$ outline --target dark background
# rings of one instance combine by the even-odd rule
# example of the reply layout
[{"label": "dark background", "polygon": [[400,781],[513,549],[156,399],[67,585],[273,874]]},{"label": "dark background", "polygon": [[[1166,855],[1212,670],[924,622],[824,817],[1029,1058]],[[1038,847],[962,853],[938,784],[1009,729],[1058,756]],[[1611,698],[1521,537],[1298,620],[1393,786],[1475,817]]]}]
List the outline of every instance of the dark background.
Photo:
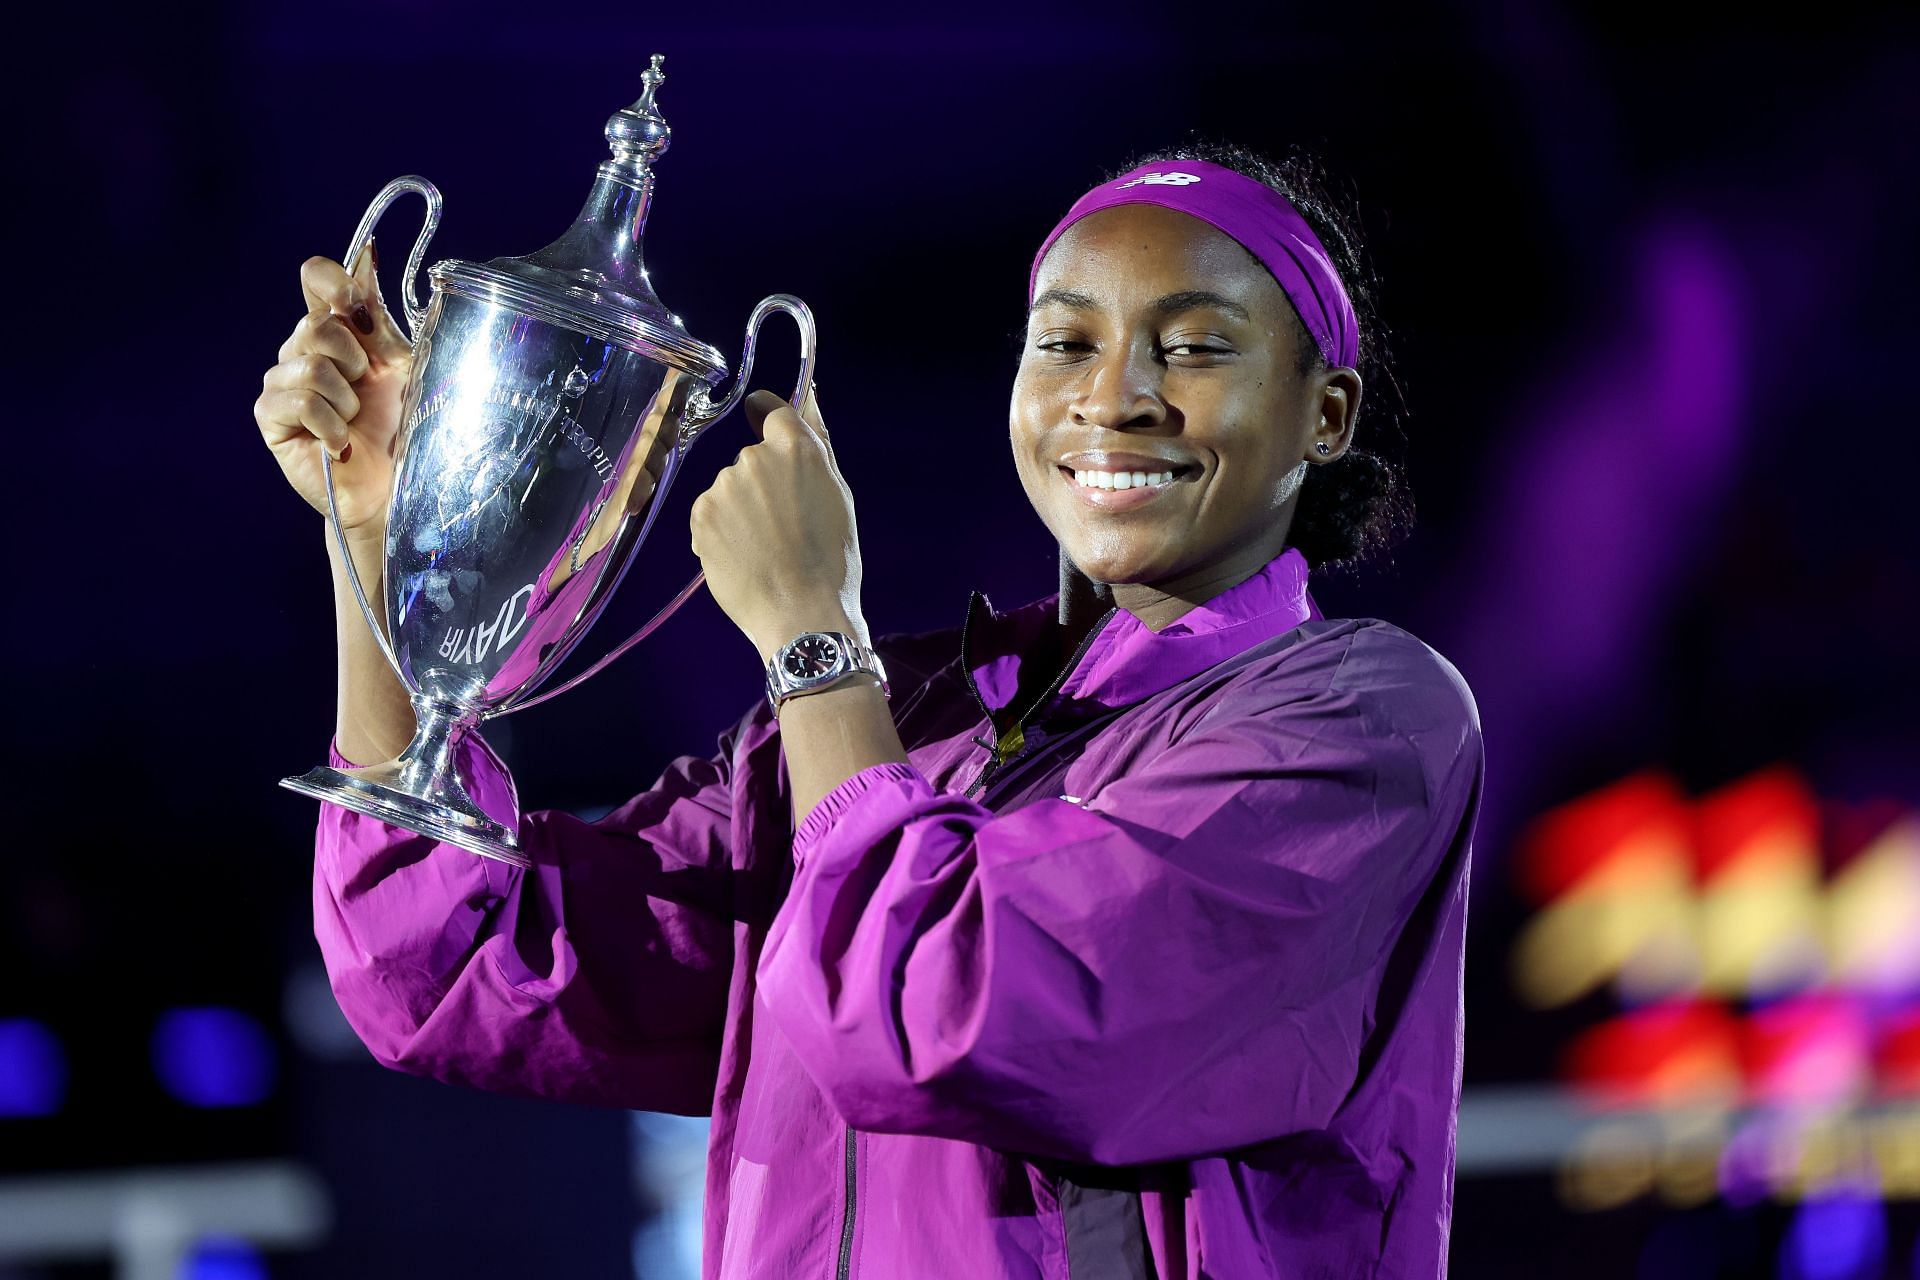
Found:
[{"label": "dark background", "polygon": [[[927,6],[850,18],[840,9],[403,3],[109,8],[21,28],[8,143],[15,179],[11,526],[13,710],[5,760],[17,820],[0,882],[0,1018],[36,1018],[63,1042],[69,1081],[57,1114],[0,1121],[0,1176],[283,1155],[316,1167],[335,1197],[334,1235],[319,1251],[271,1257],[275,1276],[626,1276],[634,1208],[624,1116],[470,1095],[391,1074],[296,1027],[316,990],[307,896],[314,806],[273,784],[322,760],[333,703],[330,606],[320,521],[287,491],[249,416],[261,375],[302,311],[296,269],[310,253],[340,254],[365,204],[392,175],[421,172],[447,197],[431,259],[528,253],[564,229],[590,184],[606,116],[635,97],[649,53],[668,55],[660,108],[674,130],[646,240],[655,285],[694,334],[736,358],[745,314],[768,291],[801,294],[820,320],[819,394],[862,521],[867,616],[878,633],[952,624],[975,587],[1005,606],[1052,590],[1053,550],[1013,476],[1003,426],[1031,249],[1080,191],[1135,152],[1198,135],[1320,150],[1360,198],[1403,393],[1370,386],[1358,442],[1403,449],[1420,509],[1416,534],[1386,565],[1314,584],[1326,612],[1393,619],[1454,660],[1478,696],[1490,760],[1470,948],[1467,1086],[1546,1079],[1556,1041],[1507,994],[1505,959],[1520,916],[1502,861],[1531,815],[1639,768],[1659,765],[1696,793],[1784,761],[1832,802],[1917,804],[1913,361],[1920,27],[1911,8],[1828,5],[1778,15],[1595,4]],[[673,754],[702,752],[758,693],[755,655],[705,596],[587,689],[490,732],[531,806],[605,807],[642,786]],[[1456,1275],[1647,1275],[1710,1238],[1719,1275],[1773,1275],[1778,1214],[1571,1213],[1545,1178],[1462,1178],[1456,1195]],[[279,1049],[272,1098],[241,1110],[188,1110],[154,1084],[147,1041],[161,1009],[210,1003],[251,1011]],[[747,436],[737,418],[700,448],[651,545],[662,580],[691,572],[684,508]],[[776,321],[755,383],[787,389],[793,340]],[[384,225],[389,298],[418,209],[403,202]],[[1896,1206],[1888,1274],[1901,1274],[1916,1224]],[[645,614],[629,592],[586,648]],[[7,1280],[102,1271],[0,1267]]]}]

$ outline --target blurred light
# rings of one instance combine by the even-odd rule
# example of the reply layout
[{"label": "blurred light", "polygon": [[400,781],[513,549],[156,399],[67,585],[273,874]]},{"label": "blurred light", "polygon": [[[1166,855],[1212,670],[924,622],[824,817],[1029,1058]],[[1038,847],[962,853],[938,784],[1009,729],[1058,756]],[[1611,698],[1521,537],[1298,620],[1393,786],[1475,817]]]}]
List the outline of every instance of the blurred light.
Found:
[{"label": "blurred light", "polygon": [[1909,994],[1920,989],[1920,930],[1913,926],[1920,917],[1920,820],[1906,814],[1857,851],[1837,871],[1829,884],[1827,931],[1835,981],[1854,989]]},{"label": "blurred light", "polygon": [[155,1027],[152,1046],[154,1068],[163,1086],[176,1098],[191,1106],[212,1108],[255,1105],[265,1100],[273,1090],[277,1066],[274,1044],[259,1022],[241,1011],[220,1007],[180,1008],[163,1013]]},{"label": "blurred light", "polygon": [[1686,799],[1672,780],[1662,773],[1649,770],[1634,774],[1544,813],[1520,837],[1516,868],[1523,888],[1541,905],[1578,891],[1583,881],[1628,850],[1641,849],[1687,861],[1689,832]]},{"label": "blurred light", "polygon": [[1796,997],[1757,1009],[1746,1018],[1742,1036],[1742,1060],[1750,1098],[1761,1103],[1816,1103],[1846,1101],[1866,1094],[1869,1083],[1869,1028],[1865,1013],[1855,1000],[1835,992]]},{"label": "blurred light", "polygon": [[1696,803],[1694,844],[1701,887],[1701,929],[1707,991],[1721,995],[1766,994],[1802,988],[1820,980],[1825,970],[1818,806],[1803,780],[1791,769],[1781,766],[1760,771],[1703,797]]},{"label": "blurred light", "polygon": [[1730,1012],[1709,1001],[1686,1001],[1635,1010],[1582,1032],[1569,1046],[1563,1061],[1564,1077],[1602,1102],[1616,1105],[1642,1103],[1661,1105],[1703,1100],[1734,1100],[1741,1088],[1739,1023]]},{"label": "blurred light", "polygon": [[1780,1280],[1873,1280],[1881,1274],[1887,1246],[1887,1226],[1883,1207],[1876,1197],[1849,1189],[1806,1202],[1794,1216],[1783,1239],[1780,1257]]},{"label": "blurred light", "polygon": [[1868,1188],[1879,1198],[1867,1138],[1862,1126],[1849,1116],[1829,1119],[1824,1118],[1804,1126],[1797,1135],[1798,1152],[1788,1177],[1775,1187],[1775,1198],[1783,1201],[1820,1199],[1834,1194],[1836,1188]]},{"label": "blurred light", "polygon": [[1516,990],[1529,1003],[1543,1008],[1571,1003],[1615,978],[1629,1003],[1692,993],[1700,966],[1685,799],[1666,777],[1652,772],[1635,775],[1542,815],[1522,838],[1517,866],[1524,886],[1545,907],[1525,925],[1513,951],[1512,973]]},{"label": "blurred light", "polygon": [[1720,1153],[1719,1182],[1722,1197],[1731,1205],[1745,1208],[1765,1201],[1776,1186],[1784,1185],[1789,1180],[1790,1170],[1784,1167],[1792,1154],[1777,1136],[1773,1122],[1764,1119],[1740,1126]]},{"label": "blurred light", "polygon": [[290,1036],[299,1048],[314,1058],[331,1061],[366,1060],[369,1056],[338,1006],[324,968],[316,962],[299,967],[290,975],[282,992],[282,1019]]},{"label": "blurred light", "polygon": [[176,1275],[178,1280],[267,1280],[268,1271],[261,1253],[246,1241],[230,1237],[209,1237],[199,1241],[182,1261]]},{"label": "blurred light", "polygon": [[1883,1199],[1920,1200],[1920,1117],[1909,1112],[1884,1115],[1868,1126],[1866,1136],[1876,1183]]},{"label": "blurred light", "polygon": [[1651,1190],[1655,1171],[1653,1146],[1646,1135],[1632,1125],[1606,1124],[1595,1127],[1582,1135],[1559,1171],[1558,1185],[1561,1198],[1572,1209],[1591,1212],[1617,1208]]},{"label": "blurred light", "polygon": [[1891,1010],[1881,1017],[1876,1036],[1874,1072],[1878,1089],[1890,1096],[1902,1096],[1920,1093],[1920,1007]]},{"label": "blurred light", "polygon": [[[1783,765],[1757,771],[1690,803],[1666,775],[1645,769],[1540,815],[1519,841],[1514,865],[1521,890],[1542,905],[1519,929],[1510,957],[1513,988],[1534,1007],[1559,1007],[1585,998],[1609,984],[1629,1015],[1583,1032],[1564,1054],[1565,1077],[1612,1102],[1670,1106],[1689,1099],[1727,1099],[1737,1085],[1758,1105],[1824,1105],[1857,1100],[1873,1089],[1888,1097],[1920,1095],[1920,912],[1920,815],[1895,800],[1823,807],[1798,771]],[[1697,1170],[1672,1180],[1676,1190],[1705,1184]],[[1744,1026],[1736,1008],[1757,1005]]]},{"label": "blurred light", "polygon": [[[1769,1201],[1789,1205],[1832,1197],[1840,1188],[1884,1202],[1920,1202],[1920,1109],[1900,1107],[1863,1112],[1768,1108],[1738,1111],[1716,1104],[1657,1110],[1629,1109],[1582,1117],[1579,1103],[1565,1098],[1558,1106],[1535,1110],[1536,1124],[1548,1132],[1541,1143],[1493,1151],[1499,1173],[1511,1173],[1524,1168],[1557,1170],[1561,1197],[1569,1207],[1583,1211],[1614,1208],[1632,1199],[1651,1196],[1672,1207],[1684,1209],[1707,1205],[1717,1195],[1732,1209],[1748,1209]],[[1475,1140],[1480,1174],[1495,1170],[1488,1147]]]},{"label": "blurred light", "polygon": [[1571,1003],[1617,978],[1629,1000],[1640,1001],[1690,994],[1699,972],[1694,903],[1687,861],[1660,847],[1626,847],[1571,893],[1542,909],[1524,925],[1513,951],[1512,973],[1516,990],[1533,1007],[1548,1008]]},{"label": "blurred light", "polygon": [[1663,1138],[1655,1173],[1655,1189],[1663,1202],[1676,1208],[1690,1208],[1707,1204],[1719,1191],[1719,1159],[1727,1137],[1727,1110],[1711,1106],[1676,1111],[1663,1121]]},{"label": "blurred light", "polygon": [[52,1115],[59,1110],[64,1100],[67,1081],[65,1056],[58,1038],[46,1026],[30,1018],[0,1020],[0,1118],[22,1118]]},{"label": "blurred light", "polygon": [[631,1239],[631,1258],[634,1276],[642,1280],[697,1280],[701,1273],[704,1184],[710,1123],[706,1117],[683,1117],[661,1113],[633,1112],[629,1123],[634,1180],[644,1214]]}]

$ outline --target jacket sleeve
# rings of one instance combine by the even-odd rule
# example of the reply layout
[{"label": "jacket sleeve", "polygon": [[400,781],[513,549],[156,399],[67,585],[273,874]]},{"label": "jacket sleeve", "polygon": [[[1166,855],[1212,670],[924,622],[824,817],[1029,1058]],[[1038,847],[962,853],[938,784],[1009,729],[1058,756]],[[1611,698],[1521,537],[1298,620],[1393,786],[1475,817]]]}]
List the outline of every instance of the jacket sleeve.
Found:
[{"label": "jacket sleeve", "polygon": [[480,807],[516,829],[534,866],[526,871],[324,804],[318,832],[314,895],[316,933],[339,1007],[377,1060],[403,1071],[495,1091],[686,1114],[704,1114],[711,1104],[733,964],[733,916],[744,889],[734,850],[751,842],[735,815],[734,788],[749,751],[778,752],[759,711],[725,738],[716,757],[677,759],[650,789],[595,823],[554,811],[520,817],[509,774],[476,734],[461,744],[460,764]]},{"label": "jacket sleeve", "polygon": [[812,813],[796,835],[797,873],[759,964],[760,994],[810,1073],[853,1127],[960,1139],[1034,1155],[1113,1166],[1192,1158],[1324,1126],[1356,1083],[1381,969],[1409,917],[1470,821],[1481,769],[1479,725],[1465,686],[1325,692],[1268,705],[1245,701],[1208,712],[1176,743],[1084,802],[1040,800],[1001,815],[934,787],[910,765],[879,765],[850,778]]}]

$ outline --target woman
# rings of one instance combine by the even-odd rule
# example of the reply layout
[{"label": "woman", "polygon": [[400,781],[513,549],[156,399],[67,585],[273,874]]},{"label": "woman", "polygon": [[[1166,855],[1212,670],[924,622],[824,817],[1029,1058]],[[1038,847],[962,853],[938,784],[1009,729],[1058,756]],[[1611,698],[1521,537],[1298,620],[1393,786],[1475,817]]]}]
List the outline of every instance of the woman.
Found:
[{"label": "woman", "polygon": [[[1026,493],[1060,546],[1061,594],[1003,615],[975,597],[963,629],[881,643],[892,702],[875,668],[752,710],[708,759],[679,759],[653,787],[596,824],[547,811],[518,819],[534,869],[520,872],[329,806],[320,819],[316,929],[341,1006],[378,1059],[401,1069],[495,1090],[712,1116],[704,1269],[709,1276],[1026,1277],[1434,1276],[1444,1271],[1460,1066],[1462,941],[1482,752],[1472,695],[1445,659],[1389,623],[1322,618],[1306,590],[1309,566],[1355,556],[1392,523],[1391,472],[1353,452],[1362,349],[1353,249],[1300,176],[1237,153],[1180,152],[1101,184],[1075,205],[1034,259],[1027,340],[1012,393],[1011,446]],[[693,506],[692,537],[715,599],[771,664],[816,632],[867,642],[853,510],[818,409],[759,393],[748,403],[761,435]],[[387,457],[407,356],[369,273],[314,259],[302,271],[311,309],[268,376],[256,415],[295,487],[318,508],[317,450],[345,457],[342,510],[363,575],[376,572]],[[390,758],[411,735],[409,707],[368,636],[336,564],[342,684],[335,764]],[[517,806],[500,768],[476,745],[463,764],[489,811],[513,822]]]}]

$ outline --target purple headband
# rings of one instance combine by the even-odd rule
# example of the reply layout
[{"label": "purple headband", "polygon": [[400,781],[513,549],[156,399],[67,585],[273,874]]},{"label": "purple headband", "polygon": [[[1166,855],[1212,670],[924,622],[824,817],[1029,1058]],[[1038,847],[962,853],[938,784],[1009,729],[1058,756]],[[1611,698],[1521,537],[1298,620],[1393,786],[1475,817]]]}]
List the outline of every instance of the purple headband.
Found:
[{"label": "purple headband", "polygon": [[1288,298],[1331,367],[1355,367],[1358,354],[1358,329],[1353,307],[1338,273],[1311,227],[1285,198],[1262,183],[1228,168],[1197,159],[1146,164],[1081,196],[1041,245],[1030,271],[1028,298],[1031,303],[1041,263],[1060,236],[1074,223],[1095,212],[1123,204],[1154,204],[1180,211],[1208,223],[1242,245],[1267,268]]}]

